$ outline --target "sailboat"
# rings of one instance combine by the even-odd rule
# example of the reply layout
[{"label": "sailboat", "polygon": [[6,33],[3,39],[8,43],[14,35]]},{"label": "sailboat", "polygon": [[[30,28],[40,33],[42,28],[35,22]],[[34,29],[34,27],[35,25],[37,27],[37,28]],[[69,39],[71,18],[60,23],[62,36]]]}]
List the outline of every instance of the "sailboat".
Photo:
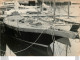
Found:
[{"label": "sailboat", "polygon": [[[10,48],[12,44],[14,48],[15,46],[16,48],[15,44],[22,43],[23,45],[23,49],[19,48],[18,47],[18,51],[16,50],[14,50],[14,53],[18,55],[17,53],[20,53],[24,51],[28,54],[31,54],[31,52],[26,52],[29,51],[29,50],[33,51],[30,49],[32,46],[34,47],[38,46],[37,49],[40,49],[40,47],[43,47],[43,50],[46,51],[48,50],[45,50],[49,47],[47,46],[50,46],[51,43],[54,43],[54,41],[59,39],[63,37],[66,38],[70,38],[75,39],[79,38],[77,30],[78,30],[79,26],[79,25],[72,24],[68,24],[64,21],[61,19],[61,20],[57,18],[55,18],[55,7],[56,9],[55,4],[55,0],[54,3],[54,14],[52,16],[48,16],[48,13],[43,12],[43,13],[39,11],[37,10],[39,9],[33,8],[32,7],[33,11],[31,10],[30,9],[30,8],[26,9],[26,13],[24,14],[22,14],[18,13],[18,9],[19,10],[17,6],[17,10],[15,7],[16,10],[4,19],[5,30],[5,34],[7,34],[8,38],[10,38],[13,40],[7,40],[7,44],[8,44]],[[37,55],[38,55],[37,53],[39,53],[43,55],[53,55],[53,53],[50,49],[50,53],[49,51],[46,53],[41,53],[37,51],[35,52],[38,52],[34,54]],[[28,44],[26,44],[27,48],[24,47],[25,42],[26,43]],[[76,26],[75,29],[74,28],[73,30],[74,26]],[[54,38],[54,36],[56,37],[58,38]],[[29,9],[29,11],[27,10]],[[26,51],[24,50],[28,50]],[[34,51],[34,48],[33,49]]]}]

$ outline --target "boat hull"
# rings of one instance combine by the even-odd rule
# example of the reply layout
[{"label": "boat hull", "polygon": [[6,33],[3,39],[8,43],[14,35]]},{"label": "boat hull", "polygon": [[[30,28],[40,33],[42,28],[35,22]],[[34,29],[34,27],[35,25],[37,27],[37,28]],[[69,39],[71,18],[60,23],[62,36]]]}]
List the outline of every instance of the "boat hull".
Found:
[{"label": "boat hull", "polygon": [[[35,40],[37,40],[36,43],[44,44],[44,45],[49,45],[50,43],[52,43],[53,40],[52,40],[52,36],[48,34],[45,34],[45,33],[24,32],[24,31],[15,30],[8,27],[8,26],[5,25],[5,29],[6,31],[5,31],[5,34],[9,35],[16,39],[17,38],[21,39],[21,40],[24,40],[24,41],[35,42]],[[37,39],[38,39],[38,40]]]},{"label": "boat hull", "polygon": [[[52,40],[52,36],[48,34],[45,34],[44,33],[42,34],[42,33],[34,33],[34,32],[24,32],[24,31],[18,31],[18,30],[14,30],[14,29],[9,28],[9,26],[5,25],[5,32],[4,35],[6,35],[6,37],[4,38],[6,40],[6,43],[9,47],[15,54],[19,56],[30,56],[31,55],[32,56],[32,55],[35,55],[35,56],[51,56],[52,55],[52,51],[51,48],[49,48],[50,44],[54,41]],[[27,50],[21,51],[21,52],[18,52],[19,51],[26,48],[26,47],[29,47],[32,43],[33,45],[29,49],[26,49]],[[15,52],[18,52],[18,53],[15,53]],[[48,50],[50,50],[48,51]],[[37,40],[37,41],[36,40]],[[36,42],[35,41],[36,41]],[[35,42],[35,43],[34,42]],[[33,43],[34,43],[34,44]],[[26,53],[26,54],[25,54]]]}]

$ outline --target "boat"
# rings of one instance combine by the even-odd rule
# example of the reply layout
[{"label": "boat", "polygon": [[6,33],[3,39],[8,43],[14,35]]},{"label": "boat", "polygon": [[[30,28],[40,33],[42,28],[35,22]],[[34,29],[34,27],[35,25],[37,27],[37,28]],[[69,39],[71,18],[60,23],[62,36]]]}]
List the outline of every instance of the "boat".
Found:
[{"label": "boat", "polygon": [[[40,47],[45,47],[43,48],[44,51],[47,51],[47,48],[49,48],[50,44],[54,43],[54,41],[60,39],[60,38],[71,38],[71,39],[78,39],[80,37],[78,36],[78,31],[77,30],[79,29],[79,24],[78,24],[74,22],[74,24],[71,23],[71,22],[68,21],[67,22],[62,19],[56,18],[55,17],[53,18],[53,16],[50,16],[48,15],[49,13],[48,12],[46,13],[46,12],[42,12],[46,10],[44,8],[43,11],[38,11],[38,9],[36,9],[36,8],[39,8],[37,7],[35,8],[33,6],[30,6],[34,8],[28,8],[28,6],[25,7],[29,9],[26,9],[24,11],[26,10],[26,12],[24,13],[23,12],[21,13],[21,12],[19,12],[19,9],[16,8],[16,10],[12,12],[4,19],[4,25],[5,25],[5,34],[7,34],[7,37],[12,39],[12,40],[8,40],[6,41],[10,48],[12,44],[14,48],[15,47],[14,42],[15,44],[22,43],[24,45],[26,42],[28,45],[27,45],[27,48],[26,48],[23,46],[23,49],[20,48],[18,48],[18,51],[16,50],[14,52],[16,55],[18,55],[17,53],[21,53],[21,52],[25,51],[24,53],[26,52],[26,53],[29,53],[30,54],[31,52],[28,52],[24,50],[30,50],[30,47],[34,46],[33,47],[39,46],[39,47],[37,47],[39,49]],[[43,54],[43,55],[53,55],[53,52],[50,50],[50,52],[49,51],[47,53],[40,53],[40,54]],[[34,54],[37,55],[37,53]],[[70,23],[69,25],[68,23]],[[31,10],[32,9],[32,10]],[[22,10],[23,11],[23,10]],[[54,19],[55,18],[55,19]],[[11,45],[10,45],[11,44]],[[34,49],[33,49],[34,50]],[[33,52],[32,52],[33,53]],[[39,52],[38,52],[39,53]]]}]

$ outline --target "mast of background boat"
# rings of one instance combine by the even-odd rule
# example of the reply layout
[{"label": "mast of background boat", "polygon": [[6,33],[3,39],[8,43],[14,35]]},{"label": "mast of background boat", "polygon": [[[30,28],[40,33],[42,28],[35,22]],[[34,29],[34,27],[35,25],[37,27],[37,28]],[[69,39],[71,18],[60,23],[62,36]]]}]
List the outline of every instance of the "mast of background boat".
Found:
[{"label": "mast of background boat", "polygon": [[[54,15],[53,16],[54,18],[53,18],[55,22],[55,16],[56,6],[55,0],[53,2],[54,7],[53,5],[54,9]],[[54,55],[54,47],[55,49],[54,45],[55,41],[55,37],[53,34],[54,39],[53,40],[53,57]],[[54,30],[53,33],[54,34]]]},{"label": "mast of background boat", "polygon": [[54,18],[54,22],[55,20],[55,15],[56,7],[55,0],[53,1],[54,13],[54,17],[53,15]]},{"label": "mast of background boat", "polygon": [[42,10],[43,12],[43,8],[44,0],[42,2]]},{"label": "mast of background boat", "polygon": [[[37,22],[38,20],[38,8],[37,9]],[[38,3],[35,5],[38,7]]]},{"label": "mast of background boat", "polygon": [[20,5],[19,5],[18,1],[15,0],[15,7],[14,5],[15,10],[18,10]]},{"label": "mast of background boat", "polygon": [[53,5],[54,9],[53,14],[53,20],[54,18],[53,22],[55,22],[55,17],[56,5],[55,0],[53,0]]},{"label": "mast of background boat", "polygon": [[70,12],[70,1],[68,1],[68,18],[69,20]]},{"label": "mast of background boat", "polygon": [[51,5],[51,0],[50,2],[50,7]]}]

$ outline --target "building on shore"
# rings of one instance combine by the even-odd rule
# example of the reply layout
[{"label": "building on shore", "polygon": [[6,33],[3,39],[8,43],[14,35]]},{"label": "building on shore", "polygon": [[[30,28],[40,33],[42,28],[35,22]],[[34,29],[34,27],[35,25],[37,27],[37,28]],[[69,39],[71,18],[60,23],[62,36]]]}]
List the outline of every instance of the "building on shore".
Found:
[{"label": "building on shore", "polygon": [[[71,5],[71,0],[3,0],[3,1],[18,1],[20,4],[24,4],[24,5],[36,5],[36,4],[41,5],[44,2],[46,4],[50,5],[51,4],[53,5],[54,1],[56,2],[56,5],[60,5],[61,4],[61,5],[67,5],[69,1]],[[1,0],[2,1],[2,0]]]}]

